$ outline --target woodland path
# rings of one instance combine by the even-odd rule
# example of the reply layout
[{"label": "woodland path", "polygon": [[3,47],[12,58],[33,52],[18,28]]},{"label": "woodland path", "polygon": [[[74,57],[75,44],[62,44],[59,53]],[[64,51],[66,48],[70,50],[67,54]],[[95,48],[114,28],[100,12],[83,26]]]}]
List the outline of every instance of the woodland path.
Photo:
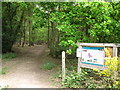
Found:
[{"label": "woodland path", "polygon": [[36,45],[38,46],[30,47],[26,46],[23,48],[14,48],[15,52],[16,50],[18,54],[17,57],[12,60],[5,62],[3,62],[3,66],[5,66],[9,67],[9,72],[7,74],[3,75],[0,76],[0,86],[1,84],[5,85],[8,85],[9,88],[57,88],[53,82],[50,78],[50,77],[52,73],[52,71],[48,70],[44,70],[40,69],[40,64],[41,66],[44,61],[44,58],[47,57],[49,50],[47,49],[47,45]]}]

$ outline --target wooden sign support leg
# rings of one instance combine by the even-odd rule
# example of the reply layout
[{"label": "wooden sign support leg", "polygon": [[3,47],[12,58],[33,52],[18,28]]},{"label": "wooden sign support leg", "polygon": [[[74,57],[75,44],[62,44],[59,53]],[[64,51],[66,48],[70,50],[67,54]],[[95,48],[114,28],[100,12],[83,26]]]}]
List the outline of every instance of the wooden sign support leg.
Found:
[{"label": "wooden sign support leg", "polygon": [[117,50],[118,52],[117,47],[113,47],[113,57],[117,57],[117,52],[118,54]]},{"label": "wooden sign support leg", "polygon": [[[117,57],[117,52],[118,54],[117,48],[118,47],[113,47],[113,57]],[[118,71],[114,71],[114,81],[116,81],[118,75]]]},{"label": "wooden sign support leg", "polygon": [[78,73],[82,72],[81,71],[81,67],[80,69],[81,65],[81,57],[78,57]]},{"label": "wooden sign support leg", "polygon": [[62,54],[62,81],[66,80],[65,79],[65,51],[63,51]]},{"label": "wooden sign support leg", "polygon": [[78,73],[82,72],[81,71],[81,67],[82,55],[82,46],[79,46],[81,53],[80,52],[80,57],[78,57]]}]

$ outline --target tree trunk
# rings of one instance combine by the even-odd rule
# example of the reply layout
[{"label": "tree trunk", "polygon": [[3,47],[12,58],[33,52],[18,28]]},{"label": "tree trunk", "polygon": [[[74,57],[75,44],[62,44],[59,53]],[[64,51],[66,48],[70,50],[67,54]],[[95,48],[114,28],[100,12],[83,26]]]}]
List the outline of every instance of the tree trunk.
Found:
[{"label": "tree trunk", "polygon": [[26,32],[25,28],[26,30],[25,25],[25,20],[26,22],[25,18],[23,23],[24,25],[23,36],[23,40],[22,47],[24,47],[25,41],[25,35],[26,37],[25,33],[26,35],[25,31]]},{"label": "tree trunk", "polygon": [[30,28],[31,30],[30,25],[30,19],[29,21],[29,46],[31,46],[31,31]]},{"label": "tree trunk", "polygon": [[54,47],[55,49],[54,44],[54,37],[55,39],[54,30],[55,32],[54,24],[55,23],[51,22],[51,29],[52,27],[51,34],[51,39],[50,43],[51,41],[50,46],[50,53],[53,57],[54,53]]},{"label": "tree trunk", "polygon": [[50,27],[49,22],[49,13],[48,16],[48,42],[47,40],[48,47],[49,49],[50,41],[50,29],[49,25]]}]

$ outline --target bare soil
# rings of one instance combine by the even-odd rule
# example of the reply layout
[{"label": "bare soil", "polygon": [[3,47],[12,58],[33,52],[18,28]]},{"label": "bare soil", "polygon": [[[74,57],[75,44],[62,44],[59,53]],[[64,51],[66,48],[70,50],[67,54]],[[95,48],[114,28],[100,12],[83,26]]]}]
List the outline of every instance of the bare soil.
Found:
[{"label": "bare soil", "polygon": [[[55,85],[57,84],[55,82],[51,80],[51,77],[53,74],[54,73],[53,70],[44,70],[40,69],[40,67],[45,61],[47,62],[46,58],[47,59],[49,59],[49,48],[48,50],[47,45],[43,44],[44,45],[38,45],[31,47],[26,46],[22,48],[23,47],[16,47],[15,45],[13,49],[16,53],[17,51],[17,57],[9,61],[3,62],[3,67],[8,67],[8,73],[4,75],[0,75],[0,85],[2,86],[6,86],[7,84],[9,88],[59,88],[59,85]],[[56,61],[55,63],[57,63]]]}]

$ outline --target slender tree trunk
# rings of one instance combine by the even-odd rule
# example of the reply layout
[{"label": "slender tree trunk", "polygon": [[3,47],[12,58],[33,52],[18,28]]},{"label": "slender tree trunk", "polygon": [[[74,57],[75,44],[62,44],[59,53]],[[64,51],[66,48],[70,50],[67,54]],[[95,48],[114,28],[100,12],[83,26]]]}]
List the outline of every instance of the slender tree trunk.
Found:
[{"label": "slender tree trunk", "polygon": [[34,35],[35,33],[32,27],[32,21],[30,25],[31,25],[31,46],[34,46]]},{"label": "slender tree trunk", "polygon": [[23,40],[22,47],[24,47],[25,41],[25,35],[26,37],[25,33],[26,35],[25,31],[26,32],[25,28],[26,30],[25,25],[25,20],[26,22],[25,18],[23,23],[24,25],[23,36]]},{"label": "slender tree trunk", "polygon": [[20,33],[20,37],[18,47],[22,45],[22,30]]},{"label": "slender tree trunk", "polygon": [[[57,47],[59,47],[60,37],[60,32],[57,28],[57,42],[56,40]],[[58,10],[60,13],[60,5],[59,3]],[[61,23],[57,24],[60,25],[60,24]]]},{"label": "slender tree trunk", "polygon": [[29,46],[31,46],[31,31],[30,28],[31,30],[30,25],[30,19],[29,21]]},{"label": "slender tree trunk", "polygon": [[54,37],[55,39],[54,31],[55,31],[54,27],[54,23],[52,21],[51,23],[51,30],[52,28],[51,32],[51,36],[50,47],[50,53],[53,57],[54,53]]},{"label": "slender tree trunk", "polygon": [[48,16],[48,42],[47,40],[48,47],[49,49],[50,41],[50,29],[49,25],[50,27],[49,22],[49,13]]}]

